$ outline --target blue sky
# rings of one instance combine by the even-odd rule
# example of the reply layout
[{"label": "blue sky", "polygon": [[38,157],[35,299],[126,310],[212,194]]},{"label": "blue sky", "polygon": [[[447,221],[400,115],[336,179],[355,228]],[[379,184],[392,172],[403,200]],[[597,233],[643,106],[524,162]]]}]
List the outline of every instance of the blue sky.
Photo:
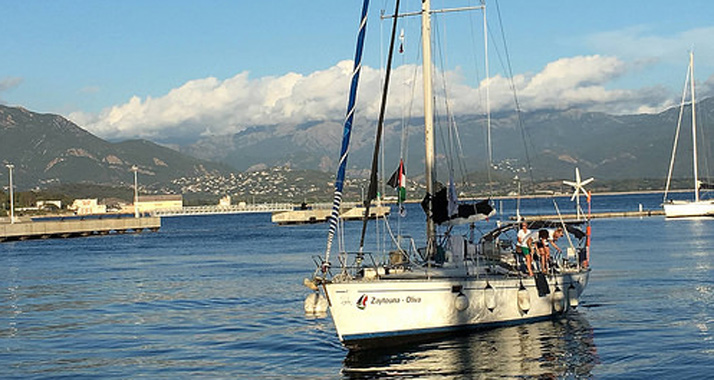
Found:
[{"label": "blue sky", "polygon": [[[117,139],[141,137],[167,141],[173,136],[236,132],[255,124],[297,123],[322,118],[340,119],[344,113],[350,62],[352,58],[361,0],[262,1],[220,0],[0,0],[3,21],[0,25],[0,103],[23,106],[33,111],[62,114],[101,137]],[[499,0],[498,5],[513,68],[514,78],[527,110],[556,107],[623,113],[659,111],[677,101],[685,75],[688,49],[694,47],[700,96],[708,94],[714,69],[714,46],[710,41],[714,33],[714,1],[698,0],[679,3],[658,0],[638,1]],[[475,64],[451,63],[472,55],[473,37],[455,28],[480,20],[480,15],[471,19],[439,18],[454,23],[439,32],[449,37],[445,74],[454,85],[455,110],[474,110],[467,103],[476,93],[484,74],[476,74]],[[378,19],[380,9],[394,7],[390,1],[372,0],[362,88],[365,112],[374,112],[379,85],[380,34],[386,35],[389,24]],[[410,32],[417,20],[413,19],[402,25],[407,31],[407,58],[417,58],[418,36]],[[487,3],[492,34],[500,38],[495,2]],[[497,108],[508,95],[497,87],[507,85],[503,78],[492,83]],[[402,76],[396,75],[396,81],[409,82],[413,67],[398,60]],[[433,0],[433,6],[461,5],[469,1]],[[492,63],[491,75],[505,77],[498,63]],[[412,9],[420,2],[403,0]]]}]

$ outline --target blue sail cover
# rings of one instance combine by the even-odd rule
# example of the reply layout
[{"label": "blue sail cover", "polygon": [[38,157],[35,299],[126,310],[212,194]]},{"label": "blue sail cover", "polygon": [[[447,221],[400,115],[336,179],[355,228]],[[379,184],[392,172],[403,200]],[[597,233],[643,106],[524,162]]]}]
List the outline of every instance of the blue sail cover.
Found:
[{"label": "blue sail cover", "polygon": [[325,255],[325,264],[329,266],[329,257],[333,240],[337,227],[339,219],[339,214],[342,198],[342,194],[349,150],[349,146],[355,109],[359,79],[362,63],[362,55],[366,31],[367,15],[369,0],[364,0],[362,10],[359,29],[352,76],[346,115],[344,126],[340,157],[338,169],[336,177],[332,211],[329,220],[329,228],[326,252]]}]

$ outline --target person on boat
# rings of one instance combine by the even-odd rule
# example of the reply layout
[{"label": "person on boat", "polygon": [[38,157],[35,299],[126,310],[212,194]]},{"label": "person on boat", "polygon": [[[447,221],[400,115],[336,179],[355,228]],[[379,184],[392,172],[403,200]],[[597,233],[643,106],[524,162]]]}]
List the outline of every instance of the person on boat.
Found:
[{"label": "person on boat", "polygon": [[555,229],[549,229],[548,231],[549,235],[548,240],[549,246],[551,246],[556,249],[557,252],[562,255],[562,250],[556,243],[557,240],[564,235],[562,226]]},{"label": "person on boat", "polygon": [[548,230],[549,236],[548,240],[551,246],[552,245],[558,252],[562,252],[562,251],[555,243],[558,239],[564,235],[562,227],[559,227],[554,230],[550,229]]},{"label": "person on boat", "polygon": [[533,240],[531,236],[531,232],[528,228],[527,223],[523,222],[520,229],[517,234],[517,239],[518,241],[517,248],[520,248],[521,253],[524,255],[529,276],[533,277],[532,264],[531,247],[533,244]]},{"label": "person on boat", "polygon": [[540,261],[540,268],[543,273],[548,273],[548,265],[550,261],[550,256],[549,239],[550,235],[547,229],[542,229],[538,231],[538,236],[535,244],[538,254]]}]

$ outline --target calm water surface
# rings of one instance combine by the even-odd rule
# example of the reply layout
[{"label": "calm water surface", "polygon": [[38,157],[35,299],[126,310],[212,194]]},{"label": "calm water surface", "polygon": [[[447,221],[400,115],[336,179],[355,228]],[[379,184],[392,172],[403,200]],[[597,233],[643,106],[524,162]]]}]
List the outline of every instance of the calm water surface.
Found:
[{"label": "calm water surface", "polygon": [[[0,379],[56,378],[266,378],[270,379],[401,378],[461,379],[466,378],[710,378],[714,377],[714,220],[665,220],[661,217],[594,220],[593,225],[592,276],[578,312],[558,320],[504,328],[381,350],[349,352],[339,344],[330,318],[305,317],[301,307],[307,291],[300,282],[314,271],[311,256],[324,250],[326,225],[278,227],[271,224],[268,214],[164,218],[161,232],[59,240],[33,241],[0,244]],[[595,197],[594,211],[636,210],[641,202],[645,209],[657,209],[660,195]],[[552,200],[531,200],[529,205],[551,213]],[[419,223],[422,217],[417,207],[410,207],[406,224]],[[512,212],[512,201],[503,201],[506,214]]]}]

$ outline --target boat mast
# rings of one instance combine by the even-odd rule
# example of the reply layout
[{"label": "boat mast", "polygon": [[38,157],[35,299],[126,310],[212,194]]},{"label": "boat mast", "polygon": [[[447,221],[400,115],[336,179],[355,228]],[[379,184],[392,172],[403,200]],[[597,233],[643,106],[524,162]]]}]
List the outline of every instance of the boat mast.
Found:
[{"label": "boat mast", "polygon": [[[690,63],[687,68],[681,97],[677,123],[674,139],[672,151],[663,198],[663,202],[668,202],[668,194],[670,189],[672,176],[674,168],[675,159],[677,155],[677,150],[682,124],[683,117],[685,109],[687,92],[692,72],[692,65],[693,59],[692,52],[690,52]],[[695,193],[697,193],[697,187],[695,182]],[[693,84],[693,79],[691,81]],[[694,162],[696,162],[695,158]]]},{"label": "boat mast", "polygon": [[[430,0],[422,0],[422,33],[423,65],[422,70],[423,79],[425,146],[425,170],[426,192],[430,195],[434,195],[433,189],[434,185],[434,144],[433,111],[432,76],[431,32],[431,13]],[[428,202],[427,229],[427,255],[434,253],[436,238],[435,224],[432,218],[432,202]]]},{"label": "boat mast", "polygon": [[693,51],[690,51],[690,78],[691,96],[692,128],[693,160],[694,182],[694,186],[695,202],[699,202],[699,186],[698,173],[697,150],[697,140],[696,123],[695,100],[694,66],[693,55]]},{"label": "boat mast", "polygon": [[485,93],[486,91],[486,105],[487,127],[487,144],[488,164],[489,182],[491,182],[490,174],[493,166],[493,153],[491,131],[491,120],[490,97],[490,83],[491,81],[489,69],[488,42],[488,28],[486,10],[484,0],[482,0],[484,44],[484,60],[486,80]]}]

